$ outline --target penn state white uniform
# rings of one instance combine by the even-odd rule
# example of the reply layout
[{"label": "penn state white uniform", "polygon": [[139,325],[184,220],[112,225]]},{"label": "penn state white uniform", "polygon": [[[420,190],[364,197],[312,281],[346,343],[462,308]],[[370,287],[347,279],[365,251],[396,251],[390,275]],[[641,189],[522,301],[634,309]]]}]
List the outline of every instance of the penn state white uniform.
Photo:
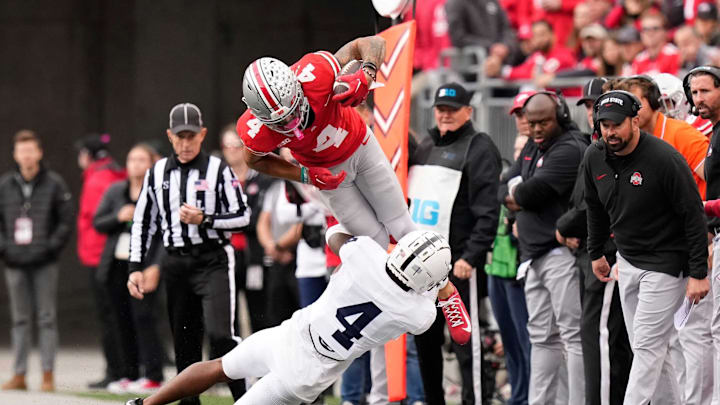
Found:
[{"label": "penn state white uniform", "polygon": [[277,403],[290,404],[312,401],[338,378],[353,360],[365,352],[407,332],[418,334],[427,330],[435,320],[437,288],[421,295],[412,290],[404,291],[386,272],[387,252],[370,238],[362,236],[348,240],[341,248],[339,254],[343,264],[339,271],[332,276],[327,289],[315,303],[294,313],[293,317],[277,327],[261,331],[251,336],[221,359],[225,375],[233,379],[265,376],[235,404],[251,404],[254,398],[263,398],[264,390],[272,390],[273,398],[283,398]]}]

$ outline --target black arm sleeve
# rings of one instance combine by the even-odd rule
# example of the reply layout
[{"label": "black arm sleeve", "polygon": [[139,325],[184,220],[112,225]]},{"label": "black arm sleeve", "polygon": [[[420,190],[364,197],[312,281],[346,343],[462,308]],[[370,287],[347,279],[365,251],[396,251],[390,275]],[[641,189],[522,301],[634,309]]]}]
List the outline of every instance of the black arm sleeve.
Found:
[{"label": "black arm sleeve", "polygon": [[578,172],[571,200],[571,208],[557,220],[556,227],[560,234],[565,237],[573,237],[583,239],[587,238],[587,224],[586,205],[584,201],[584,169],[582,166]]},{"label": "black arm sleeve", "polygon": [[533,210],[545,207],[548,200],[554,198],[557,194],[553,187],[543,179],[532,177],[531,178],[518,185],[515,189],[514,195],[516,203],[521,206],[525,210]]},{"label": "black arm sleeve", "polygon": [[673,209],[679,218],[683,219],[689,252],[689,276],[698,279],[704,279],[707,275],[707,260],[708,256],[707,245],[706,220],[701,198],[689,168],[683,157],[678,153],[674,153],[672,158],[665,167],[666,189],[666,195],[670,197]]},{"label": "black arm sleeve", "polygon": [[122,205],[115,203],[118,197],[115,192],[116,188],[111,186],[105,192],[97,209],[93,219],[93,227],[99,232],[108,234],[123,226],[124,225],[117,220],[117,215]]},{"label": "black arm sleeve", "polygon": [[58,175],[53,176],[57,184],[53,198],[54,200],[53,206],[54,216],[56,220],[54,229],[51,230],[48,241],[50,249],[55,253],[59,253],[59,250],[66,245],[70,238],[70,235],[74,226],[73,205],[70,191],[63,179]]},{"label": "black arm sleeve", "polygon": [[583,164],[585,188],[585,202],[587,210],[587,247],[591,261],[601,258],[604,254],[604,246],[610,235],[610,220],[608,215],[598,196],[593,179],[591,167],[592,153],[592,148],[588,148]]},{"label": "black arm sleeve", "polygon": [[[517,159],[503,176],[501,177],[497,195],[499,203],[505,205],[505,199],[508,195],[508,189],[507,182],[512,178],[517,176],[521,174],[521,163],[520,159]],[[519,156],[522,157],[522,154]]]},{"label": "black arm sleeve", "polygon": [[486,138],[488,142],[480,142],[477,136],[472,142],[466,159],[468,163],[465,168],[463,176],[467,176],[468,181],[469,201],[474,223],[470,236],[466,241],[461,257],[475,267],[484,262],[486,253],[491,249],[497,228],[499,212],[499,206],[493,197],[498,191],[501,168],[501,162],[499,153],[490,140]]}]

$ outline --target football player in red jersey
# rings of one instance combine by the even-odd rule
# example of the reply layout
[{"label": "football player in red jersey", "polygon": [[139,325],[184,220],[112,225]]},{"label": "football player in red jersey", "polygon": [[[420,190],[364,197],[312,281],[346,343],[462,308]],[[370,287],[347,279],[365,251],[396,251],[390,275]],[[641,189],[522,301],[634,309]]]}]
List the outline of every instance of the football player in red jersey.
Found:
[{"label": "football player in red jersey", "polygon": [[[394,172],[372,132],[353,108],[366,98],[377,71],[385,56],[385,40],[378,36],[357,38],[346,44],[334,54],[324,51],[308,53],[290,67],[277,59],[264,57],[252,62],[245,72],[243,82],[243,100],[249,108],[237,121],[237,131],[245,145],[245,159],[251,168],[273,176],[314,185],[321,190],[320,194],[337,219],[353,234],[370,236],[382,246],[388,247],[390,234],[397,240],[416,228],[408,213],[406,201]],[[292,164],[271,152],[282,146],[289,148],[300,165]],[[353,73],[340,74],[342,67],[353,60],[362,60],[362,67]],[[335,82],[346,91],[334,93]]]}]

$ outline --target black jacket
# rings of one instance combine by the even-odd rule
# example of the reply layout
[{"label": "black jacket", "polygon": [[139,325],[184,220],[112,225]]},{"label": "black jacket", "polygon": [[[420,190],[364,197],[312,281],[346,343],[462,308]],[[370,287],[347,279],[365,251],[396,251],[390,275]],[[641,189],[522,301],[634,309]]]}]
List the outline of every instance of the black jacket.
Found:
[{"label": "black jacket", "polygon": [[[73,207],[69,190],[63,179],[55,172],[41,167],[40,171],[34,179],[26,183],[17,169],[0,176],[0,255],[9,268],[31,268],[55,261],[61,250],[67,243],[73,227]],[[16,245],[15,240],[15,224],[17,219],[26,216],[32,220],[32,241],[26,245]],[[23,186],[30,192],[29,198],[24,197]]]},{"label": "black jacket", "polygon": [[[706,200],[720,199],[720,121],[713,126],[713,133],[708,150],[705,162],[704,170],[706,182]],[[709,232],[714,233],[716,226],[720,232],[720,218],[708,218]]]},{"label": "black jacket", "polygon": [[539,258],[551,250],[560,246],[555,237],[556,222],[567,210],[583,154],[587,144],[583,139],[587,137],[575,129],[570,129],[557,137],[541,149],[531,139],[526,144],[518,158],[502,179],[498,199],[503,204],[508,193],[507,181],[514,177],[520,175],[524,181],[515,189],[515,200],[523,209],[516,213],[521,257],[522,261]]},{"label": "black jacket", "polygon": [[498,150],[488,135],[474,129],[470,121],[454,132],[450,132],[441,137],[437,127],[429,130],[431,142],[427,141],[420,144],[412,157],[413,162],[420,164],[429,164],[447,167],[462,171],[459,188],[453,204],[450,220],[449,242],[451,249],[453,262],[461,258],[478,269],[484,268],[487,252],[491,249],[498,224],[499,208],[493,196],[497,193],[501,168],[501,158]]},{"label": "black jacket", "polygon": [[[96,278],[102,282],[106,281],[116,262],[115,251],[120,235],[124,232],[130,233],[132,222],[120,223],[117,218],[117,214],[122,207],[128,204],[133,204],[137,203],[131,199],[129,192],[129,181],[125,180],[113,183],[104,193],[93,219],[93,227],[99,232],[108,236],[97,270]],[[166,249],[161,249],[162,243],[160,239],[161,233],[156,233],[143,263],[148,267],[161,262]],[[123,261],[124,273],[127,273],[127,261]]]},{"label": "black jacket", "polygon": [[600,141],[588,149],[585,155],[585,196],[588,212],[588,250],[592,261],[603,256],[603,246],[609,235],[613,232],[619,253],[634,266],[642,269],[656,271],[675,276],[682,274],[701,279],[707,275],[707,248],[706,225],[702,201],[689,168],[683,156],[665,142],[641,131],[639,143],[634,151],[626,156],[617,156],[606,151],[605,143]]}]

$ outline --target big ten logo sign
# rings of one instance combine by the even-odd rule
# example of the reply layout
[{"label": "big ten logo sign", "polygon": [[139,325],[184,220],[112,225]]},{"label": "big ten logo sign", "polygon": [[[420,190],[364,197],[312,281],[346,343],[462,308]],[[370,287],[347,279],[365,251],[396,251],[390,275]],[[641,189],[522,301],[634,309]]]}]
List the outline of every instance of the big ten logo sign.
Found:
[{"label": "big ten logo sign", "polygon": [[411,203],[412,209],[411,217],[414,222],[421,225],[436,226],[439,221],[439,210],[440,206],[438,201],[430,200],[424,200],[417,198],[413,198]]}]

